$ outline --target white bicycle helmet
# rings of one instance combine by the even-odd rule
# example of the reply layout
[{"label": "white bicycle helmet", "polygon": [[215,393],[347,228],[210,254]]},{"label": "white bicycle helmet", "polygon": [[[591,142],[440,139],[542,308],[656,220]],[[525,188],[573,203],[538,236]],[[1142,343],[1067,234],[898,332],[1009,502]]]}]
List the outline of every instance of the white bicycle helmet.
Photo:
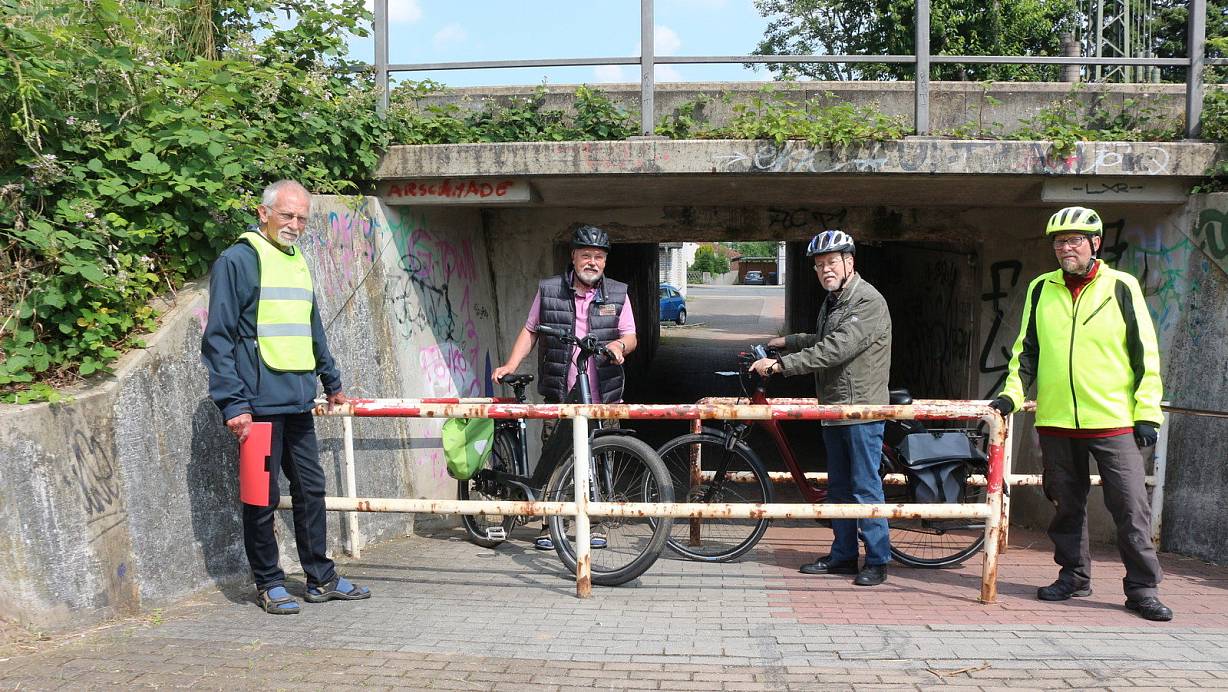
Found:
[{"label": "white bicycle helmet", "polygon": [[833,229],[824,231],[813,237],[807,249],[807,256],[812,256],[836,252],[846,252],[855,255],[855,244],[853,238],[842,231]]}]

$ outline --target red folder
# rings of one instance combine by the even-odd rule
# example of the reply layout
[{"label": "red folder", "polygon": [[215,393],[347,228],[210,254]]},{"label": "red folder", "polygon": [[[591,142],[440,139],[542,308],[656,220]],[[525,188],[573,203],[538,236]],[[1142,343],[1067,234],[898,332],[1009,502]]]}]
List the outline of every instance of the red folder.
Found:
[{"label": "red folder", "polygon": [[270,506],[270,474],[267,463],[271,452],[271,422],[254,422],[250,424],[247,437],[240,445],[239,482],[240,498],[243,503],[258,506]]}]

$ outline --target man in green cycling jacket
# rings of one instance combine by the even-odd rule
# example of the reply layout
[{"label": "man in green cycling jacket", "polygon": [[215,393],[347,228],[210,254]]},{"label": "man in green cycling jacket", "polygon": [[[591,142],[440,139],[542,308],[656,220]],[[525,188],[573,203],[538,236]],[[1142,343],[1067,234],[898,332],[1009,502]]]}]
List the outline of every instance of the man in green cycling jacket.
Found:
[{"label": "man in green cycling jacket", "polygon": [[1004,415],[1020,407],[1033,383],[1036,388],[1036,424],[1044,465],[1043,488],[1056,511],[1048,532],[1055,546],[1054,561],[1061,567],[1057,580],[1037,591],[1040,600],[1059,601],[1091,595],[1087,502],[1089,487],[1089,455],[1095,458],[1103,481],[1104,501],[1117,527],[1117,545],[1127,572],[1123,580],[1126,608],[1149,620],[1169,621],[1174,613],[1157,598],[1162,572],[1151,537],[1151,515],[1145,486],[1143,449],[1155,446],[1162,417],[1160,363],[1154,327],[1137,279],[1094,258],[1102,243],[1103,223],[1095,210],[1071,206],[1052,215],[1045,229],[1061,268],[1035,278],[1027,289],[1021,329],[1014,346],[1004,389],[990,405]]}]

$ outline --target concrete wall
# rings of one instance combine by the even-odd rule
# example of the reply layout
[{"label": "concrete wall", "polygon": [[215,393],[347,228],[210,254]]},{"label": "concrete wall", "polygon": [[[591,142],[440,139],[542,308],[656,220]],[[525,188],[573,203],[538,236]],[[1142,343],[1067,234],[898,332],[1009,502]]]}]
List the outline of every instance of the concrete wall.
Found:
[{"label": "concrete wall", "polygon": [[[1133,104],[1128,112],[1152,114],[1148,127],[1179,126],[1183,123],[1185,88],[1179,84],[1113,84],[1027,83],[931,82],[930,109],[931,127],[934,134],[949,134],[961,127],[983,132],[1009,132],[1050,105],[1069,98],[1084,116],[1116,115],[1128,99]],[[694,117],[714,125],[726,125],[735,114],[733,107],[763,96],[764,87],[773,89],[772,100],[798,103],[816,98],[832,103],[845,101],[870,106],[912,124],[914,109],[914,86],[912,82],[839,82],[799,81],[773,82],[657,84],[654,103],[657,123],[681,106],[702,97],[709,99]],[[533,94],[537,87],[479,87],[454,89],[421,100],[419,104],[454,103],[472,109],[480,108],[485,97],[504,101]],[[604,84],[597,87],[630,112],[640,112],[639,84]],[[571,110],[576,85],[547,85],[544,109]]]},{"label": "concrete wall", "polygon": [[[205,371],[199,360],[199,340],[208,305],[204,281],[182,289],[147,348],[124,357],[112,378],[72,393],[73,400],[61,405],[0,406],[0,543],[0,560],[9,567],[0,574],[0,616],[40,629],[68,627],[160,606],[201,588],[247,583],[250,578],[243,551],[237,501],[237,447],[207,396]],[[495,300],[478,212],[389,210],[373,199],[316,197],[302,247],[311,264],[323,320],[349,396],[404,397],[483,394],[490,361],[496,360]],[[360,496],[453,498],[456,483],[446,476],[439,448],[439,422],[386,419],[355,420],[357,491]],[[341,494],[341,419],[325,419],[317,424],[329,494]],[[414,516],[363,514],[358,521],[365,542],[411,532]],[[289,513],[282,513],[277,526],[286,571],[298,571]],[[342,515],[329,513],[329,545],[334,557],[342,553]]]}]

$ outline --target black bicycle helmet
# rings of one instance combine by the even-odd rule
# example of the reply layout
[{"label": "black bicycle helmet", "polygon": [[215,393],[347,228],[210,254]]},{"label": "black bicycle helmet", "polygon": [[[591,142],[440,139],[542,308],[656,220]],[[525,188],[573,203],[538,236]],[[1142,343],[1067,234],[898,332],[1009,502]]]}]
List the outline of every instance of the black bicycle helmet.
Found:
[{"label": "black bicycle helmet", "polygon": [[580,226],[574,231],[571,243],[571,248],[574,249],[585,247],[595,248],[604,250],[608,252],[611,246],[608,234],[603,230],[597,227],[585,224]]},{"label": "black bicycle helmet", "polygon": [[855,244],[852,237],[842,231],[833,229],[823,231],[812,238],[807,249],[807,256],[812,256],[836,252],[846,252],[855,255]]}]

